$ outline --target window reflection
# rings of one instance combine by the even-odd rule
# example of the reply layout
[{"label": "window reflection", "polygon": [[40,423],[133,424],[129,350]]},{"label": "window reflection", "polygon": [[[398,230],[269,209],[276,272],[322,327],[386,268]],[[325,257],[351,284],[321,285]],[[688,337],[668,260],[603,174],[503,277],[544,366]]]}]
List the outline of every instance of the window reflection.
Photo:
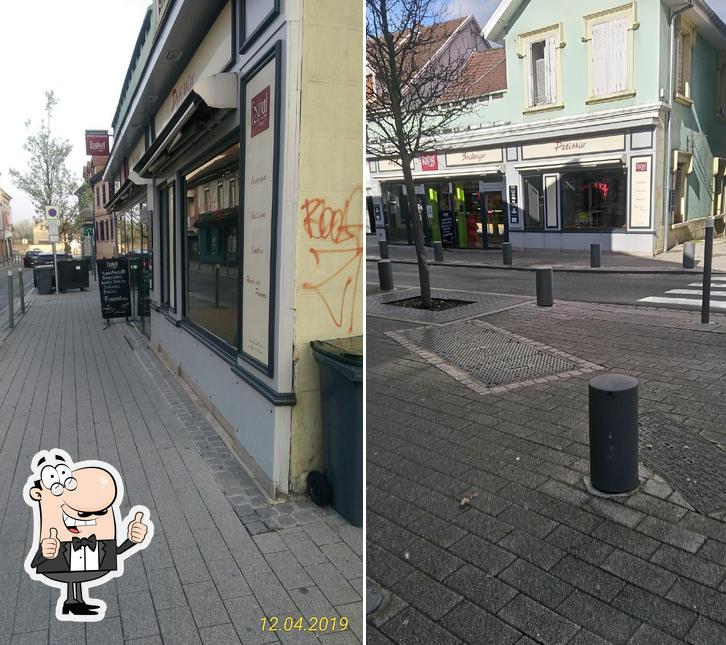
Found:
[{"label": "window reflection", "polygon": [[238,171],[239,143],[201,164],[186,176],[186,255],[187,289],[186,316],[230,345],[237,347],[238,223],[238,193],[236,185]]}]

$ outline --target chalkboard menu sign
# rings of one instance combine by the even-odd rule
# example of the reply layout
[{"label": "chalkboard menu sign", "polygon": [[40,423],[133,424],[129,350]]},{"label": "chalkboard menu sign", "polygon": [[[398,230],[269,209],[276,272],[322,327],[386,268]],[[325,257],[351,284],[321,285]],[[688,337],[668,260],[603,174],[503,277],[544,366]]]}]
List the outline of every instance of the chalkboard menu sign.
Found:
[{"label": "chalkboard menu sign", "polygon": [[443,245],[455,245],[455,231],[453,214],[449,211],[442,211],[439,217]]},{"label": "chalkboard menu sign", "polygon": [[129,282],[129,267],[127,258],[118,258],[114,259],[98,259],[97,263],[102,314],[104,319],[117,318],[127,318],[131,316],[131,302]]}]

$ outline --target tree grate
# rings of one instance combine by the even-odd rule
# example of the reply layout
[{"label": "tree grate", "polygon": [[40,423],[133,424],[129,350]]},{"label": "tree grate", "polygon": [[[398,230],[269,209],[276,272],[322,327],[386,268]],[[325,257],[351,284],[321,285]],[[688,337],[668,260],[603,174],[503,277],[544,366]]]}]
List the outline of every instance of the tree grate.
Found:
[{"label": "tree grate", "polygon": [[640,461],[659,474],[698,511],[704,514],[710,514],[726,511],[726,453],[718,445],[682,428],[662,414],[652,413],[641,415],[639,422]]},{"label": "tree grate", "polygon": [[536,381],[541,382],[603,369],[599,366],[481,321],[475,320],[441,326],[424,327],[388,333],[392,338],[482,394],[528,385]]}]

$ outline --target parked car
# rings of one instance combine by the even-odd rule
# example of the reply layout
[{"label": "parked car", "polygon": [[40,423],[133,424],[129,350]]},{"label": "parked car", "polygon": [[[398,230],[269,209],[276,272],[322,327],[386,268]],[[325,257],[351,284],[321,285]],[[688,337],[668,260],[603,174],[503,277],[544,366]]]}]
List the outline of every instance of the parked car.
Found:
[{"label": "parked car", "polygon": [[[52,265],[54,264],[53,253],[46,253],[42,252],[36,256],[33,262],[33,276],[34,286],[37,287],[37,268],[43,266]],[[65,260],[72,259],[70,254],[63,252],[56,252],[56,260]],[[52,284],[55,285],[55,276],[53,273],[53,279]]]},{"label": "parked car", "polygon": [[42,249],[32,249],[28,250],[24,256],[23,261],[24,267],[29,268],[33,266],[33,261],[38,255],[42,253]]}]

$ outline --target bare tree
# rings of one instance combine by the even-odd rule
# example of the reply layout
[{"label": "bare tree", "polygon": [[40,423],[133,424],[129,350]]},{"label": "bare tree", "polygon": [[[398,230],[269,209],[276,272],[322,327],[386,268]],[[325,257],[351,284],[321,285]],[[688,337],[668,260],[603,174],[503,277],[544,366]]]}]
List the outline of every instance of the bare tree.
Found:
[{"label": "bare tree", "polygon": [[70,250],[69,243],[78,229],[78,202],[74,199],[77,181],[65,164],[72,150],[71,142],[53,137],[50,126],[52,113],[58,102],[52,90],[45,93],[46,102],[45,109],[46,117],[35,132],[31,131],[30,119],[25,123],[28,134],[24,147],[29,156],[29,162],[24,172],[14,169],[9,171],[15,185],[28,195],[36,211],[35,222],[44,220],[44,205],[56,205],[59,209],[59,233],[67,251]]},{"label": "bare tree", "polygon": [[471,48],[442,48],[451,32],[447,27],[445,3],[440,0],[366,0],[367,18],[367,64],[370,72],[367,85],[367,150],[369,154],[390,158],[402,168],[417,258],[423,308],[432,308],[430,279],[425,257],[423,227],[412,176],[412,163],[417,156],[434,150],[443,130],[469,109],[472,101],[467,94],[467,85],[464,78],[464,64],[472,52]]}]

